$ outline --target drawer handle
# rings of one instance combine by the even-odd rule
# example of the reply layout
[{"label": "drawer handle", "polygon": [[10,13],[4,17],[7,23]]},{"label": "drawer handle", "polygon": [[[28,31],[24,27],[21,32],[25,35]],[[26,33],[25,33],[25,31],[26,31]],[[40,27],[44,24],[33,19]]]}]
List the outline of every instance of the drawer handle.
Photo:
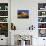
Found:
[{"label": "drawer handle", "polygon": [[3,40],[2,38],[1,40]]},{"label": "drawer handle", "polygon": [[43,40],[45,40],[44,38]]}]

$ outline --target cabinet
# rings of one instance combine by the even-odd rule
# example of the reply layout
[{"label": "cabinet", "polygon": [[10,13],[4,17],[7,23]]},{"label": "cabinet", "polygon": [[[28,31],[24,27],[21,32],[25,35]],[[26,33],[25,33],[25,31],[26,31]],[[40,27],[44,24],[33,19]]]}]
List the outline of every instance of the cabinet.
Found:
[{"label": "cabinet", "polygon": [[39,36],[42,37],[46,37],[46,3],[38,3],[38,24]]},{"label": "cabinet", "polygon": [[8,45],[6,46],[10,45],[10,41],[9,43],[10,39],[9,41],[9,35],[10,23],[10,13],[11,15],[10,10],[10,5],[11,7],[10,2],[10,0],[0,0],[0,37],[1,35],[0,40],[0,46],[3,45],[3,46]]},{"label": "cabinet", "polygon": [[0,45],[8,45],[8,37],[6,37],[3,35],[1,36],[0,34]]}]

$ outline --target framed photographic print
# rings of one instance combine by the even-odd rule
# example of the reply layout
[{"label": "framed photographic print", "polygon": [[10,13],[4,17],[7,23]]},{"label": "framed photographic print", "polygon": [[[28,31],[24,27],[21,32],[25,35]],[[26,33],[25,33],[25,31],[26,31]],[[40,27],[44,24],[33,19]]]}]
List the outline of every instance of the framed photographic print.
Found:
[{"label": "framed photographic print", "polygon": [[46,37],[46,29],[39,29],[39,37]]},{"label": "framed photographic print", "polygon": [[38,23],[38,28],[46,28],[46,23]]},{"label": "framed photographic print", "polygon": [[5,37],[8,37],[8,23],[0,23],[0,35],[5,35]]},{"label": "framed photographic print", "polygon": [[0,22],[8,22],[8,17],[0,17]]},{"label": "framed photographic print", "polygon": [[17,18],[29,18],[29,10],[18,10],[17,13]]}]

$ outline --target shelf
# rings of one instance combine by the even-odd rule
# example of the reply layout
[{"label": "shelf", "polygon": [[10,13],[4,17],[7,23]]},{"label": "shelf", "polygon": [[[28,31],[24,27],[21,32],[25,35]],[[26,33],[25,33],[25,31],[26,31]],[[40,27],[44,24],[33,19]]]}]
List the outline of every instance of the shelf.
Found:
[{"label": "shelf", "polygon": [[37,22],[40,23],[46,23],[46,22]]},{"label": "shelf", "polygon": [[46,17],[46,15],[42,16],[37,16],[40,17]]},{"label": "shelf", "polygon": [[46,11],[46,10],[37,10],[40,11]]},{"label": "shelf", "polygon": [[0,30],[3,30],[1,31],[0,31],[0,35],[5,35],[6,39],[8,36],[8,22],[9,24],[8,19],[9,19],[8,16],[8,3],[0,3]]},{"label": "shelf", "polygon": [[37,28],[40,29],[46,29],[46,28]]},{"label": "shelf", "polygon": [[0,22],[1,23],[9,23],[7,22]]},{"label": "shelf", "polygon": [[40,37],[46,37],[46,33],[45,35],[46,29],[46,3],[39,3],[38,6],[38,30],[39,34],[38,32],[39,36]]},{"label": "shelf", "polygon": [[7,10],[0,10],[1,11],[9,11]]},{"label": "shelf", "polygon": [[1,17],[9,17],[7,16],[0,16]]}]

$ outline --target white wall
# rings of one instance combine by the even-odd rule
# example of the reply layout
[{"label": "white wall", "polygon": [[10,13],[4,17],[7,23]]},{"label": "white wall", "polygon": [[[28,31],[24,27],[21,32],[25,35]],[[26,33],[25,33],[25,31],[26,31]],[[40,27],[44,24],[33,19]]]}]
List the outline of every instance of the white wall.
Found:
[{"label": "white wall", "polygon": [[[16,25],[17,30],[25,30],[29,28],[29,26],[31,26],[33,23],[35,21],[37,23],[36,21],[37,21],[37,16],[36,15],[38,14],[36,12],[37,12],[37,2],[34,1],[31,1],[31,0],[26,0],[24,1],[24,0],[22,1],[20,0],[18,1],[18,0],[13,0],[11,1],[11,15],[13,16],[11,18],[12,21],[11,22],[13,22]],[[19,19],[17,18],[17,10],[24,10],[25,9],[25,10],[29,10],[29,19]],[[36,19],[33,18],[36,18]],[[34,2],[32,3],[32,2]],[[36,21],[35,20],[36,20]]]},{"label": "white wall", "polygon": [[[37,26],[38,20],[37,22],[38,18],[37,20],[38,10],[38,3],[43,2],[45,2],[46,0],[38,0],[40,1],[36,0],[18,0],[20,1],[16,0],[11,0],[11,22],[12,22],[16,25],[16,29],[19,30],[27,30],[30,25],[31,27],[32,23],[37,29],[38,25]],[[28,10],[29,10],[29,19],[18,19],[17,16],[17,10],[25,10],[23,9]]]},{"label": "white wall", "polygon": [[[13,22],[16,27],[17,30],[16,31],[18,30],[19,33],[19,30],[23,30],[24,31],[28,29],[29,26],[31,26],[33,24],[35,26],[35,30],[33,31],[34,33],[33,33],[34,38],[33,38],[33,46],[41,46],[41,45],[39,45],[41,43],[43,44],[43,40],[41,40],[42,38],[38,38],[38,29],[37,28],[38,27],[38,18],[37,17],[38,17],[38,3],[46,3],[46,0],[11,0],[11,22]],[[25,10],[29,10],[29,19],[19,19],[17,18],[17,10],[24,10],[25,9]],[[39,44],[38,44],[39,43]]]}]

